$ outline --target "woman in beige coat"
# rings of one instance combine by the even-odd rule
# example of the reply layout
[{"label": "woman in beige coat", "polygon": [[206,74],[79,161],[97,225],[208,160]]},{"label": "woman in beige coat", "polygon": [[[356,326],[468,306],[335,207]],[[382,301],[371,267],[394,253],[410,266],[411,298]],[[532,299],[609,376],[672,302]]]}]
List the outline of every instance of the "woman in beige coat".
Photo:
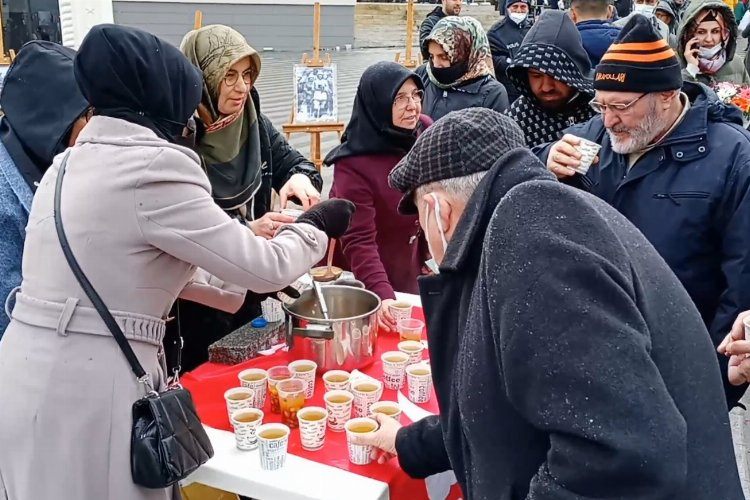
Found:
[{"label": "woman in beige coat", "polygon": [[[345,230],[353,209],[352,204],[321,204],[299,219],[302,223],[286,225],[271,241],[255,235],[213,203],[207,178],[195,153],[174,143],[201,98],[201,76],[176,48],[141,30],[110,25],[95,26],[83,42],[75,62],[76,80],[96,113],[69,152],[60,208],[68,240],[79,264],[127,336],[140,361],[160,389],[166,384],[160,348],[167,313],[179,294],[231,310],[241,302],[224,281],[261,293],[282,289],[324,256],[328,236],[335,237]],[[131,406],[144,392],[113,338],[77,282],[64,257],[55,230],[53,208],[54,190],[62,156],[57,157],[39,185],[29,218],[23,261],[23,281],[15,299],[11,323],[0,345],[0,499],[20,500],[63,499],[88,500],[127,500],[179,498],[178,489],[144,489],[132,483],[130,468]]]}]

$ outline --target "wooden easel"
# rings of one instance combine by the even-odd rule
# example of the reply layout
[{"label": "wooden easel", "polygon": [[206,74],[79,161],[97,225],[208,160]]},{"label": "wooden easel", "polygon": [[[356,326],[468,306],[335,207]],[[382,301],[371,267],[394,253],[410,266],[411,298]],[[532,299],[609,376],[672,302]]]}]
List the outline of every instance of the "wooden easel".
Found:
[{"label": "wooden easel", "polygon": [[192,29],[200,29],[202,26],[203,20],[203,16],[202,11],[198,10],[195,11],[194,20],[194,28]]},{"label": "wooden easel", "polygon": [[413,57],[414,18],[414,0],[408,0],[406,7],[407,8],[406,25],[406,38],[405,45],[406,43],[404,58],[401,57],[401,53],[397,53],[396,56],[395,61],[410,69],[414,69],[419,65],[419,61]]},{"label": "wooden easel", "polygon": [[[323,161],[321,149],[321,133],[333,132],[337,133],[340,139],[343,133],[345,126],[344,122],[324,123],[296,123],[295,108],[295,104],[293,100],[289,123],[283,125],[282,129],[288,140],[293,133],[309,133],[311,141],[310,144],[310,158],[319,172],[322,167]],[[303,54],[301,64],[311,68],[322,67],[331,64],[331,58],[330,54],[326,54],[325,60],[320,57],[320,2],[315,2],[314,7],[313,48],[312,57],[308,57],[307,53]]]}]

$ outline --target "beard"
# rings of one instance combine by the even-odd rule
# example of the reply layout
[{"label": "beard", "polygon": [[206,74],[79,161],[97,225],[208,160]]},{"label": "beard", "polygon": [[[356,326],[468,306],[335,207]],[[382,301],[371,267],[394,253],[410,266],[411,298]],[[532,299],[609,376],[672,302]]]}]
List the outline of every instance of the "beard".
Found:
[{"label": "beard", "polygon": [[656,102],[648,96],[650,104],[647,115],[634,127],[626,127],[621,124],[615,126],[607,129],[613,151],[619,154],[629,154],[644,150],[648,146],[656,139],[657,135],[664,131],[668,126],[667,117],[657,112]]}]

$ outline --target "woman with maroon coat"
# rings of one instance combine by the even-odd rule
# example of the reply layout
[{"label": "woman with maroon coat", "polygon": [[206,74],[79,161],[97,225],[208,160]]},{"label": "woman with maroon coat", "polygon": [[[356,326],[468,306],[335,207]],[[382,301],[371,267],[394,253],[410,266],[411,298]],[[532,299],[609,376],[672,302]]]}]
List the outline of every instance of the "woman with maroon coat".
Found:
[{"label": "woman with maroon coat", "polygon": [[391,62],[379,62],[368,68],[362,75],[354,102],[352,115],[342,139],[342,143],[328,154],[324,162],[335,167],[330,197],[344,198],[353,201],[357,207],[350,229],[341,239],[343,267],[348,269],[384,302],[379,318],[382,327],[395,331],[395,323],[388,310],[388,305],[396,300],[394,291],[418,293],[416,277],[420,275],[427,251],[422,237],[417,237],[419,226],[417,216],[401,216],[397,211],[400,194],[388,186],[388,174],[413,145],[418,134],[432,123],[430,118],[420,114],[423,91],[422,82],[416,75],[399,64]]}]

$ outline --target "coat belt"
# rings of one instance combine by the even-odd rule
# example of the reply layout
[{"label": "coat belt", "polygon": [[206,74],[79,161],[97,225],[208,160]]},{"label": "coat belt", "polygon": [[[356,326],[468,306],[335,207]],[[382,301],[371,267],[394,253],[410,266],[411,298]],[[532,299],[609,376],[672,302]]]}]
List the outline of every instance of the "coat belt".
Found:
[{"label": "coat belt", "polygon": [[[95,308],[81,305],[78,298],[69,298],[63,303],[48,301],[17,292],[15,296],[15,303],[11,315],[12,319],[33,326],[54,330],[61,335],[72,333],[113,336]],[[110,311],[115,320],[128,340],[143,342],[158,346],[162,343],[165,331],[165,320],[151,316],[135,313],[116,311]]]}]

